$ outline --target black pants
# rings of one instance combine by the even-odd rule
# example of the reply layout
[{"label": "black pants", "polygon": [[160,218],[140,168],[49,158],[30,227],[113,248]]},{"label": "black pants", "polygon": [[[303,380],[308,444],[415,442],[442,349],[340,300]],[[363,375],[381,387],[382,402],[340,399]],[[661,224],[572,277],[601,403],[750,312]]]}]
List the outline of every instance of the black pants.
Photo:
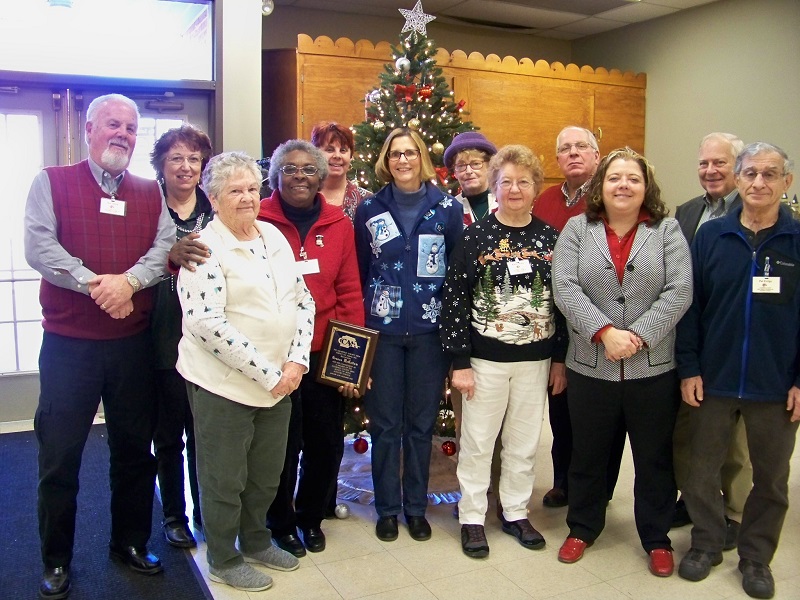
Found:
[{"label": "black pants", "polygon": [[[567,394],[569,390],[556,395],[548,392],[549,417],[553,438],[551,453],[553,465],[553,487],[561,489],[568,493],[568,475],[572,452],[572,431]],[[625,445],[626,433],[623,420],[620,419],[618,428],[613,441],[608,459],[607,480],[607,489],[608,499],[612,498],[616,486]]]},{"label": "black pants", "polygon": [[158,411],[157,422],[153,440],[156,459],[158,463],[158,479],[165,523],[179,521],[187,524],[185,494],[183,456],[184,444],[183,437],[186,432],[186,455],[188,466],[187,470],[194,509],[193,516],[196,521],[200,521],[200,505],[196,467],[196,457],[193,418],[188,399],[185,381],[176,369],[156,369],[155,374],[156,385],[158,396]]},{"label": "black pants", "polygon": [[[311,353],[309,373],[303,376],[300,387],[292,395],[292,411],[290,421],[285,462],[277,494],[267,514],[267,524],[275,538],[295,533],[297,525],[302,528],[319,527],[336,493],[338,482],[338,474],[344,450],[343,428],[344,400],[336,388],[316,383],[315,376],[320,353]],[[298,480],[298,464],[300,469]]]},{"label": "black pants", "polygon": [[45,332],[39,359],[41,391],[34,426],[39,445],[38,519],[43,563],[48,568],[69,565],[72,561],[81,459],[86,440],[101,398],[104,406],[110,453],[111,519],[111,541],[124,546],[146,546],[150,536],[156,467],[155,459],[150,451],[155,419],[155,392],[153,384],[152,353],[149,334],[144,333],[122,339],[102,341],[71,338]]},{"label": "black pants", "polygon": [[608,461],[620,418],[624,421],[630,440],[635,471],[634,498],[634,516],[641,543],[646,552],[659,548],[672,549],[668,534],[673,514],[676,489],[672,464],[672,434],[680,400],[677,376],[674,370],[654,377],[622,381],[607,381],[585,376],[568,369],[569,407],[573,429],[573,451],[569,474],[569,506],[567,520],[571,535],[587,542],[593,542],[604,529],[607,500],[607,477]]}]

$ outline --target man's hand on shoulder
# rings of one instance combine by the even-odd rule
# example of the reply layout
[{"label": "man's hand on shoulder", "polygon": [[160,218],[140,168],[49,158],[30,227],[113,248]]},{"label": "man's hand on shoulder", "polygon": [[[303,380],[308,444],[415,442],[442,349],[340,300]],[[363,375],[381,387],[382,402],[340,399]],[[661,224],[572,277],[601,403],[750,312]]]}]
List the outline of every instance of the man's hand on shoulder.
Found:
[{"label": "man's hand on shoulder", "polygon": [[169,262],[176,267],[183,267],[190,271],[195,271],[195,264],[203,264],[210,255],[208,246],[197,240],[200,234],[194,233],[190,233],[182,238],[173,245],[169,253]]}]

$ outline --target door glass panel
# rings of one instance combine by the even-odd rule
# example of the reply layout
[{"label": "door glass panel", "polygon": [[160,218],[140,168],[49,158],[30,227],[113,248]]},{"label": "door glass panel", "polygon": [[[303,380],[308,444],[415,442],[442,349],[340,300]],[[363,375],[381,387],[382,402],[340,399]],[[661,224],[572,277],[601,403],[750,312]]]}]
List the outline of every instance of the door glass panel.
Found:
[{"label": "door glass panel", "polygon": [[0,69],[23,72],[84,75],[144,79],[209,81],[213,80],[212,0],[27,0],[14,2],[13,9],[0,10]]}]

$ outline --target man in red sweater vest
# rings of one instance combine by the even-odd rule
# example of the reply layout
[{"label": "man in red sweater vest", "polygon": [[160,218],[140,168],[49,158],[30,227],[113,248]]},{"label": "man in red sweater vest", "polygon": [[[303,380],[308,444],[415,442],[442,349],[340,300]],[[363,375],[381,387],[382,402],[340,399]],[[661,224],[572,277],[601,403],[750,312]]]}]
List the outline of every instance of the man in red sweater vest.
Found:
[{"label": "man in red sweater vest", "polygon": [[[576,126],[567,126],[558,134],[556,142],[556,158],[565,180],[560,186],[553,186],[544,191],[535,201],[532,214],[561,232],[571,217],[582,214],[586,207],[586,195],[599,162],[600,156],[597,140],[590,130]],[[553,439],[551,454],[553,462],[554,480],[553,488],[544,495],[543,504],[551,509],[568,505],[568,474],[572,448],[572,435],[566,389],[562,394],[549,395],[549,415]],[[625,440],[625,431],[622,425],[618,431],[609,461],[607,476],[608,498],[612,497],[618,476]]]},{"label": "man in red sweater vest", "polygon": [[152,354],[148,331],[153,285],[160,282],[176,232],[156,182],[138,177],[126,171],[136,143],[139,114],[135,103],[122,95],[113,94],[96,98],[88,107],[85,135],[90,157],[76,165],[46,168],[33,180],[25,211],[25,253],[28,263],[42,275],[40,294],[44,331],[39,361],[41,391],[34,424],[39,446],[38,518],[44,573],[39,590],[40,598],[55,600],[68,597],[71,588],[70,567],[73,556],[79,473],[83,450],[101,398],[104,406],[110,453],[111,515],[110,556],[136,572],[153,575],[163,570],[160,560],[146,549],[151,527],[156,463],[150,451],[155,417]]}]

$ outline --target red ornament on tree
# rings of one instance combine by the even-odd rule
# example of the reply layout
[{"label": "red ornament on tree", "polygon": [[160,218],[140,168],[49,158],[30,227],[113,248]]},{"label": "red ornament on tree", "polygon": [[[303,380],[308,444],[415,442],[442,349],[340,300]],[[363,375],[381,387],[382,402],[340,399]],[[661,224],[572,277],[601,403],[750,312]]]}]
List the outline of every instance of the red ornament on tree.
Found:
[{"label": "red ornament on tree", "polygon": [[368,448],[368,443],[365,439],[361,437],[357,437],[353,443],[353,448],[355,452],[359,454],[363,454],[367,452]]},{"label": "red ornament on tree", "polygon": [[427,85],[423,85],[419,90],[419,97],[423,99],[427,99],[431,97],[432,95],[432,89],[431,87]]},{"label": "red ornament on tree", "polygon": [[456,111],[457,109],[459,111],[463,109],[466,104],[466,102],[465,100],[461,100],[457,103],[456,107]]},{"label": "red ornament on tree", "polygon": [[445,455],[449,456],[453,456],[456,452],[456,443],[450,440],[448,440],[442,443],[442,451]]}]

